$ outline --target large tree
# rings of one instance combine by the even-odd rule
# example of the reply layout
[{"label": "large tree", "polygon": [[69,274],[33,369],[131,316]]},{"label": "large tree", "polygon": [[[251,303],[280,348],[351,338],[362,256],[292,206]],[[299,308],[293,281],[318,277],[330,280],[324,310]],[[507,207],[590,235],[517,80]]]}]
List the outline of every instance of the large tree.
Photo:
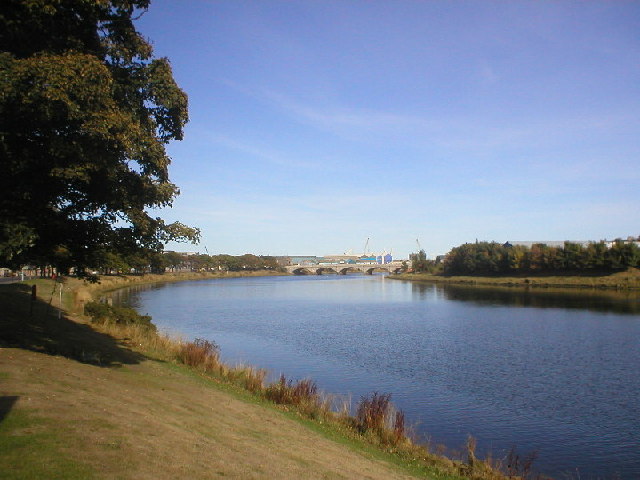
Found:
[{"label": "large tree", "polygon": [[61,268],[97,265],[108,251],[159,251],[168,240],[197,240],[199,232],[179,223],[168,224],[148,213],[150,208],[170,206],[179,189],[168,178],[169,158],[164,147],[169,141],[182,139],[184,126],[188,119],[186,94],[176,85],[167,58],[154,58],[151,45],[136,31],[133,21],[148,8],[149,0],[3,0],[0,9],[0,266],[16,266],[26,263],[53,264]]}]

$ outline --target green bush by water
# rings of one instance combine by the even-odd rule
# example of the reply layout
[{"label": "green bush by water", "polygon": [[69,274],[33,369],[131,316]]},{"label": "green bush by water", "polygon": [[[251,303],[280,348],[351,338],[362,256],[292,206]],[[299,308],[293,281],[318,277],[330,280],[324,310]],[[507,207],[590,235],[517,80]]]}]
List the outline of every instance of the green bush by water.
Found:
[{"label": "green bush by water", "polygon": [[151,322],[152,317],[148,315],[139,315],[134,309],[127,307],[120,307],[109,305],[105,303],[95,302],[90,302],[85,305],[84,311],[85,315],[90,316],[93,322],[106,323],[112,323],[120,325],[140,325],[155,331],[157,327]]}]

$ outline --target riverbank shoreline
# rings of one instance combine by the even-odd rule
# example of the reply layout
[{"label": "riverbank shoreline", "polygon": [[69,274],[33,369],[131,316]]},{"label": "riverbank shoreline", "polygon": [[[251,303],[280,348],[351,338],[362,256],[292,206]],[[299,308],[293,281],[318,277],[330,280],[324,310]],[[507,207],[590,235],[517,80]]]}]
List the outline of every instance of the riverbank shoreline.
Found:
[{"label": "riverbank shoreline", "polygon": [[237,272],[167,272],[163,274],[123,275],[109,275],[99,276],[97,282],[92,283],[73,277],[65,277],[64,280],[72,296],[72,303],[69,307],[73,313],[83,313],[83,305],[88,302],[99,300],[102,295],[118,290],[135,286],[205,280],[275,276],[290,276],[288,273],[269,270],[258,270],[260,271]]},{"label": "riverbank shoreline", "polygon": [[[0,343],[3,354],[0,376],[4,380],[0,394],[15,401],[3,414],[8,420],[0,425],[8,435],[0,435],[0,464],[17,473],[7,478],[24,478],[23,457],[28,454],[19,446],[28,444],[45,459],[32,476],[57,476],[67,478],[88,478],[96,471],[106,471],[125,479],[153,473],[156,478],[176,478],[175,461],[162,462],[166,471],[146,463],[145,452],[152,451],[154,458],[178,459],[184,466],[193,462],[211,464],[211,459],[204,461],[185,444],[175,447],[171,425],[181,424],[172,402],[195,404],[189,410],[198,411],[180,431],[187,444],[206,445],[208,451],[217,450],[223,453],[212,456],[221,475],[243,478],[251,471],[250,478],[337,478],[347,473],[352,479],[364,474],[369,478],[464,478],[503,479],[502,475],[474,456],[472,462],[450,459],[434,454],[393,431],[398,427],[363,427],[356,418],[332,410],[329,404],[332,397],[316,394],[313,380],[264,384],[264,370],[245,366],[230,367],[220,362],[217,351],[202,352],[202,342],[189,342],[160,335],[136,325],[96,324],[82,314],[83,304],[116,289],[159,282],[258,276],[254,275],[187,275],[101,278],[97,285],[73,278],[27,282],[0,287],[0,306],[8,313],[0,322]],[[211,411],[231,432],[221,444],[210,443],[217,426],[210,424]],[[219,458],[238,441],[257,451],[247,457]],[[271,423],[282,423],[277,418],[262,425],[263,416],[284,415],[283,421],[294,421],[279,426],[279,431],[262,432]],[[300,453],[298,463],[292,468],[288,449],[304,451],[307,444],[314,444],[313,452]],[[44,422],[45,437],[33,436],[30,429]],[[31,286],[37,285],[37,300],[29,306]],[[299,438],[274,440],[279,435],[289,436],[300,429]],[[272,452],[272,442],[286,444],[285,450]],[[210,478],[207,474],[190,472],[190,478]],[[212,395],[219,397],[215,408],[207,402]],[[299,465],[314,465],[311,476]],[[172,392],[183,392],[188,396],[172,399]],[[226,411],[224,406],[239,401],[233,411]],[[155,402],[162,402],[165,409],[154,408]],[[233,413],[239,409],[248,411],[244,416]],[[154,428],[149,428],[150,415],[154,416]],[[190,359],[193,352],[205,361]],[[329,454],[321,453],[327,448],[336,450]],[[8,450],[13,453],[8,458],[1,453]],[[316,446],[328,443],[319,453]],[[128,464],[136,464],[136,468],[123,468]],[[255,420],[247,424],[247,414]],[[208,425],[204,433],[201,420]]]},{"label": "riverbank shoreline", "polygon": [[481,286],[511,287],[518,288],[555,288],[605,290],[630,290],[635,291],[640,290],[640,269],[632,268],[628,270],[607,275],[595,275],[591,276],[581,275],[541,275],[497,276],[493,277],[485,276],[449,276],[440,274],[418,273],[405,273],[387,276],[388,279],[427,283],[461,285],[472,286],[476,285]]}]

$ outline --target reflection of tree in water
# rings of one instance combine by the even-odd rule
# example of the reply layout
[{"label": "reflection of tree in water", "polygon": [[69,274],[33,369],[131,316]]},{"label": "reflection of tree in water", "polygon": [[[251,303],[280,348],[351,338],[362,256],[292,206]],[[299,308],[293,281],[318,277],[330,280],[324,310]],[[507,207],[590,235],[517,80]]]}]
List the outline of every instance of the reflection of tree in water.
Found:
[{"label": "reflection of tree in water", "polygon": [[442,297],[448,300],[470,302],[480,305],[498,305],[520,307],[580,309],[629,314],[640,314],[640,294],[636,292],[604,291],[565,289],[531,288],[526,289],[503,287],[496,287],[422,284],[414,283],[412,287],[413,296],[423,300]]}]

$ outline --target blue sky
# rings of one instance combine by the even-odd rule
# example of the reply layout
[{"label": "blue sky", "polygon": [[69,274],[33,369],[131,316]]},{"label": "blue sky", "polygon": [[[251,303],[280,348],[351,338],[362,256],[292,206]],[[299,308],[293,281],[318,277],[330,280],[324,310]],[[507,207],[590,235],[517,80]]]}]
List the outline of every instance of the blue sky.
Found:
[{"label": "blue sky", "polygon": [[189,96],[190,118],[183,141],[170,144],[171,178],[182,190],[173,207],[160,213],[167,220],[178,220],[202,229],[200,246],[170,244],[168,248],[235,254],[293,255],[362,252],[367,237],[374,252],[392,249],[395,257],[405,257],[416,249],[416,237],[431,258],[465,242],[480,240],[593,240],[640,235],[640,2],[610,1],[328,1],[156,0],[136,25],[154,45],[156,55],[170,58],[176,80]]}]

